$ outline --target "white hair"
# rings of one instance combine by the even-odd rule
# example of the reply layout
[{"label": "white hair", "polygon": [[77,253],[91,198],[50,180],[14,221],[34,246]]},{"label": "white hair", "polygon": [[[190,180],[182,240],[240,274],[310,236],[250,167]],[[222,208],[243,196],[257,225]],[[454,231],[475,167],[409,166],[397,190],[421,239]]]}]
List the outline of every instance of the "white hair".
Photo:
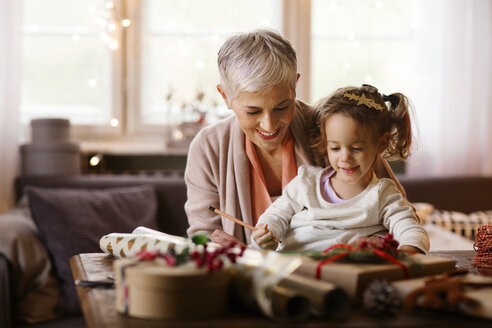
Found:
[{"label": "white hair", "polygon": [[273,87],[286,82],[295,90],[297,81],[297,64],[296,53],[289,41],[275,31],[267,29],[259,29],[246,33],[236,34],[225,41],[218,53],[218,61],[217,59],[221,85],[225,93],[230,100],[234,99],[240,92],[266,92]]}]

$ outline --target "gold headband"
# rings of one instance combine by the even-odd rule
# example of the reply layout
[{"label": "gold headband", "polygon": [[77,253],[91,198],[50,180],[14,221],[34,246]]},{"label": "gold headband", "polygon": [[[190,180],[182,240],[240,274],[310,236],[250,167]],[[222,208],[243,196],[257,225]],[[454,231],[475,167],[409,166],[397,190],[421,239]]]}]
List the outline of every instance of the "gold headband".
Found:
[{"label": "gold headband", "polygon": [[366,98],[365,94],[363,92],[361,96],[355,95],[357,94],[345,92],[343,96],[344,97],[349,99],[350,100],[354,100],[358,101],[357,106],[361,105],[365,105],[369,108],[373,108],[380,111],[382,111],[385,109],[381,105],[376,103],[373,99]]}]

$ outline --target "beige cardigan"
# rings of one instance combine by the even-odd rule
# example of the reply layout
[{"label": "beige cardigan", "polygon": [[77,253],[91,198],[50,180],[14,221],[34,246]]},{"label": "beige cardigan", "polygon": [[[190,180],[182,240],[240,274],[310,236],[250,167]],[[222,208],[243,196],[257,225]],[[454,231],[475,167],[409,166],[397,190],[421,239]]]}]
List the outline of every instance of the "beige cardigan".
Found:
[{"label": "beige cardigan", "polygon": [[[245,136],[235,116],[234,115],[204,128],[199,132],[190,145],[185,173],[185,180],[187,187],[187,201],[184,205],[190,227],[186,232],[190,236],[202,233],[208,235],[217,229],[223,230],[249,245],[251,232],[239,225],[212,212],[208,208],[212,206],[251,225],[253,224],[252,213],[250,183],[250,163],[245,152],[244,140]],[[295,142],[294,150],[298,167],[303,164],[316,165],[313,154],[310,150],[306,122],[312,118],[313,108],[297,99],[294,116],[290,126]],[[379,160],[375,168],[376,174],[380,177],[389,177],[398,182],[385,161]]]}]

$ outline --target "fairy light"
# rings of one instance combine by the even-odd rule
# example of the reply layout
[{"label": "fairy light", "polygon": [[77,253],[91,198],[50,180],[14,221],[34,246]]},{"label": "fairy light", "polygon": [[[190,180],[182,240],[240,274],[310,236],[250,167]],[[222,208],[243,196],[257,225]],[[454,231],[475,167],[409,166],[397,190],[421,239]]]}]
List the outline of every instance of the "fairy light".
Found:
[{"label": "fairy light", "polygon": [[197,61],[195,65],[195,67],[199,70],[201,70],[205,68],[205,64],[204,62],[200,60],[201,61]]},{"label": "fairy light", "polygon": [[121,21],[121,25],[124,27],[129,27],[131,24],[131,20],[129,19],[124,19]]},{"label": "fairy light", "polygon": [[95,166],[99,165],[102,159],[102,156],[98,154],[93,156],[92,156],[89,161],[89,163],[91,166]]},{"label": "fairy light", "polygon": [[98,83],[97,79],[91,79],[88,81],[88,85],[93,88],[95,88],[98,84]]},{"label": "fairy light", "polygon": [[80,35],[78,34],[73,34],[72,38],[73,42],[78,42],[80,39]]},{"label": "fairy light", "polygon": [[119,124],[119,120],[115,118],[114,118],[110,120],[110,125],[113,127],[117,127]]},{"label": "fairy light", "polygon": [[108,47],[112,50],[116,50],[118,47],[118,41],[113,39],[113,40],[110,41],[108,46],[110,46]]},{"label": "fairy light", "polygon": [[178,141],[183,139],[184,137],[184,136],[183,132],[179,129],[174,129],[172,133],[172,137],[173,139]]},{"label": "fairy light", "polygon": [[120,17],[120,13],[114,1],[104,1],[102,6],[93,6],[88,7],[88,12],[95,17],[93,17],[93,23],[101,29],[101,33],[99,35],[101,41],[106,44],[109,49],[113,51],[117,50],[119,47],[119,27],[129,27],[132,23],[130,19]]}]

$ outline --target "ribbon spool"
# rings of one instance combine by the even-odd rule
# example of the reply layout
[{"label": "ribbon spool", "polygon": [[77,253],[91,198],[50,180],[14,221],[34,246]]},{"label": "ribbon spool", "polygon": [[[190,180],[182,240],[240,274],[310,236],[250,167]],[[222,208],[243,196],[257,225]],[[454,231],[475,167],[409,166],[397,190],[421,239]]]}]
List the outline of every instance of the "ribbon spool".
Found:
[{"label": "ribbon spool", "polygon": [[475,242],[473,246],[476,252],[475,256],[472,263],[478,267],[483,267],[492,268],[492,225],[485,225],[478,227],[476,235]]}]

